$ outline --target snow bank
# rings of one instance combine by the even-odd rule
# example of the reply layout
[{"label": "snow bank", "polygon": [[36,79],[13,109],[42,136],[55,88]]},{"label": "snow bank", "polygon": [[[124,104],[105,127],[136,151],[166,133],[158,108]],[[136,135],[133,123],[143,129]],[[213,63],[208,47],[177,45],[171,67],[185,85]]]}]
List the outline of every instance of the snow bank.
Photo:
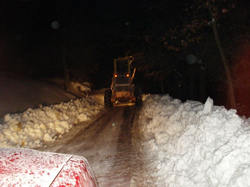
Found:
[{"label": "snow bank", "polygon": [[60,136],[66,133],[77,124],[81,122],[86,121],[90,119],[95,115],[100,112],[103,106],[95,100],[95,97],[88,97],[83,99],[71,100],[70,102],[54,105],[42,107],[35,109],[29,109],[22,113],[12,114],[6,114],[0,123],[0,147],[19,147],[34,148],[38,148],[43,146],[44,142],[51,142],[56,140],[58,136]]},{"label": "snow bank", "polygon": [[90,85],[89,83],[85,82],[86,83],[70,82],[69,87],[67,89],[68,92],[72,93],[77,96],[80,97],[82,97],[89,94],[91,92]]},{"label": "snow bank", "polygon": [[182,104],[180,100],[173,99],[167,95],[160,96],[154,95],[146,98],[142,109],[140,113],[139,123],[141,127],[141,131],[145,139],[143,146],[147,152],[146,154],[149,158],[152,171],[157,171],[152,173],[157,180],[156,186],[193,187],[234,186],[250,186],[250,127],[248,121],[238,116],[235,110],[227,110],[223,107],[213,106],[213,100],[208,98],[205,104],[194,101],[188,101]]},{"label": "snow bank", "polygon": [[[57,104],[63,101],[68,101],[72,99],[76,98],[76,96],[66,91],[61,87],[57,85],[51,83],[47,81],[34,80],[23,78],[15,78],[1,77],[0,75],[0,117],[2,118],[5,114],[10,113],[18,113],[23,112],[29,108],[33,108],[37,106],[37,105],[41,103],[46,105]],[[77,89],[76,91],[73,93],[77,93]]]}]

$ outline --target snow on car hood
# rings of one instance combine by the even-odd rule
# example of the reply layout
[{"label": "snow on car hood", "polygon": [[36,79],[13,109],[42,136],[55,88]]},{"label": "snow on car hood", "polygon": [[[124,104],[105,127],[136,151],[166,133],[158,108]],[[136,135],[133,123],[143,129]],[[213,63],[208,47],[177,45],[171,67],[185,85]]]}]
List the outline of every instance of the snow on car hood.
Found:
[{"label": "snow on car hood", "polygon": [[89,166],[87,161],[84,157],[62,154],[55,153],[41,152],[29,149],[22,149],[0,148],[0,186],[27,186],[38,187],[59,186],[63,185],[68,186],[96,186],[96,182],[93,174]]},{"label": "snow on car hood", "polygon": [[25,149],[25,152],[21,149],[17,149],[1,148],[0,151],[0,176],[1,180],[0,182],[0,186],[7,184],[11,186],[50,186],[50,185],[65,164],[72,156],[70,155],[56,154],[40,152],[32,150]]}]

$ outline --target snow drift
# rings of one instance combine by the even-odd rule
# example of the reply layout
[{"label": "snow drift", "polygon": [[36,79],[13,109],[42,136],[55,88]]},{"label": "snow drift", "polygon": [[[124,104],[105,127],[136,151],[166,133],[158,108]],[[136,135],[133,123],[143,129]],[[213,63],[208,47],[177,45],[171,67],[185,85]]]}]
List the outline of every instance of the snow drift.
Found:
[{"label": "snow drift", "polygon": [[143,144],[150,164],[153,172],[151,175],[157,179],[157,186],[191,186],[189,187],[200,186],[212,187],[219,186],[250,186],[250,130],[249,121],[238,116],[235,110],[227,110],[223,107],[213,106],[213,100],[208,98],[204,106],[201,102],[189,101],[182,103],[178,100],[166,95],[161,96],[155,95],[146,97],[144,105],[140,113],[139,124],[141,132],[145,140]]}]

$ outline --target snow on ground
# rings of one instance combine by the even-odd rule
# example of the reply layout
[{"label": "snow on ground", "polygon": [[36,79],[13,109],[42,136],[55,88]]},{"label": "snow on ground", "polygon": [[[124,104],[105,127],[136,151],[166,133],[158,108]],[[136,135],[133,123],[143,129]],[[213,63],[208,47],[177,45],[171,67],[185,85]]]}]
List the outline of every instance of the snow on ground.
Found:
[{"label": "snow on ground", "polygon": [[75,125],[81,122],[89,120],[94,116],[99,113],[102,107],[93,97],[86,97],[88,98],[78,99],[72,100],[66,103],[62,103],[54,105],[33,109],[29,109],[22,113],[16,114],[7,114],[4,116],[2,124],[0,126],[0,147],[17,147],[38,148],[43,146],[45,142],[51,142],[55,141],[57,137],[69,132]]},{"label": "snow on ground", "polygon": [[68,101],[72,99],[76,98],[76,96],[70,93],[65,91],[59,84],[54,84],[50,82],[21,77],[16,78],[14,77],[1,76],[1,73],[0,76],[0,117],[8,113],[19,113],[31,108],[37,107],[40,104],[46,105],[57,104],[63,101]]},{"label": "snow on ground", "polygon": [[237,115],[235,110],[226,110],[224,107],[214,106],[212,99],[208,98],[204,106],[201,102],[192,101],[188,101],[184,103],[167,95],[153,95],[147,97],[140,113],[139,119],[140,133],[143,134],[144,141],[142,146],[146,156],[152,172],[148,178],[152,177],[157,179],[155,186],[188,187],[198,187],[233,186],[237,187],[250,186],[250,129],[249,120],[242,118]]},{"label": "snow on ground", "polygon": [[[184,103],[167,95],[147,95],[136,122],[138,130],[136,136],[142,136],[141,149],[146,154],[143,154],[144,158],[136,158],[146,160],[145,166],[148,170],[149,175],[146,176],[145,184],[152,184],[152,181],[156,181],[154,186],[185,187],[191,186],[208,187],[212,187],[237,186],[241,187],[250,186],[250,119],[246,119],[238,116],[235,110],[227,110],[223,107],[213,105],[213,100],[208,98],[205,104],[194,101],[188,101]],[[56,138],[68,132],[78,123],[82,121],[88,120],[100,112],[103,106],[102,100],[103,95],[99,93],[98,97],[92,96],[80,99],[75,98],[67,102],[46,106],[40,105],[40,108],[30,108],[21,113],[6,113],[0,121],[0,147],[18,147],[35,148],[42,147],[45,142],[55,141]],[[26,91],[25,93],[33,92],[32,86],[16,85],[17,89],[10,89],[10,85],[7,84],[1,97],[1,102],[8,97],[8,90],[17,93],[14,99],[4,101],[7,108],[9,102],[13,111],[19,103],[23,102],[23,97],[18,97],[20,92]],[[41,87],[37,94],[30,98],[26,95],[24,102],[34,99],[37,105],[42,103],[40,98],[52,98],[50,93],[55,93],[59,96],[62,92],[58,90],[53,92],[53,87],[48,88],[43,92],[44,84],[39,84]],[[137,180],[136,177],[141,177],[137,175],[132,178],[132,183]],[[2,113],[4,109],[5,105],[0,105]],[[71,87],[81,89],[78,85]],[[4,82],[8,83],[9,79]]]},{"label": "snow on ground", "polygon": [[[9,97],[1,103],[1,112],[5,111],[5,107],[10,111],[16,111],[15,105],[18,109],[20,103],[21,108],[39,106],[35,108],[28,108],[24,112],[18,113],[6,113],[0,120],[0,147],[14,147],[35,148],[39,148],[43,146],[45,142],[53,142],[59,137],[68,132],[77,124],[81,122],[90,120],[94,116],[104,107],[98,96],[90,96],[78,99],[73,95],[65,91],[57,85],[50,84],[45,82],[26,79],[17,80],[15,79],[2,79],[1,83],[4,89],[2,89],[0,94],[1,100],[6,99],[4,96]],[[74,95],[81,95],[85,91],[90,91],[90,89],[78,83],[71,83],[71,92],[78,93]],[[47,106],[43,106],[42,103],[56,103],[59,101],[68,101],[69,102],[59,102],[61,103]],[[20,89],[15,90],[13,86],[15,86]],[[16,103],[12,102],[18,100],[20,100]],[[22,100],[25,95],[26,99]],[[26,101],[30,101],[27,104]]]}]

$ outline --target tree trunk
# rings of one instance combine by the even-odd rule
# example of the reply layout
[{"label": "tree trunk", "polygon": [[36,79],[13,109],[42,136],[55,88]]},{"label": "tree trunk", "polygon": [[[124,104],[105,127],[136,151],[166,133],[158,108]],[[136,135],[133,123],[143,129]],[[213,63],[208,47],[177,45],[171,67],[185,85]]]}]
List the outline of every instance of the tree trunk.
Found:
[{"label": "tree trunk", "polygon": [[224,50],[221,44],[219,36],[217,27],[217,23],[216,19],[213,15],[213,11],[210,9],[209,9],[212,21],[212,27],[214,34],[217,46],[219,50],[223,64],[226,75],[228,90],[228,96],[230,103],[230,107],[236,109],[236,103],[235,98],[233,85],[232,78],[229,66],[228,65],[227,60],[225,55]]},{"label": "tree trunk", "polygon": [[64,50],[62,53],[62,58],[64,73],[64,88],[66,91],[69,86],[69,73],[66,62],[66,56]]},{"label": "tree trunk", "polygon": [[164,81],[165,80],[160,80],[161,86],[161,90],[162,94],[165,94]]},{"label": "tree trunk", "polygon": [[205,82],[205,73],[203,69],[201,68],[200,67],[199,74],[199,101],[204,102],[205,102],[206,97]]},{"label": "tree trunk", "polygon": [[189,86],[189,99],[191,100],[195,100],[194,92],[195,88],[194,83],[194,77],[192,69],[191,71],[192,67],[190,67],[189,78],[190,78],[189,83],[190,81]]}]

